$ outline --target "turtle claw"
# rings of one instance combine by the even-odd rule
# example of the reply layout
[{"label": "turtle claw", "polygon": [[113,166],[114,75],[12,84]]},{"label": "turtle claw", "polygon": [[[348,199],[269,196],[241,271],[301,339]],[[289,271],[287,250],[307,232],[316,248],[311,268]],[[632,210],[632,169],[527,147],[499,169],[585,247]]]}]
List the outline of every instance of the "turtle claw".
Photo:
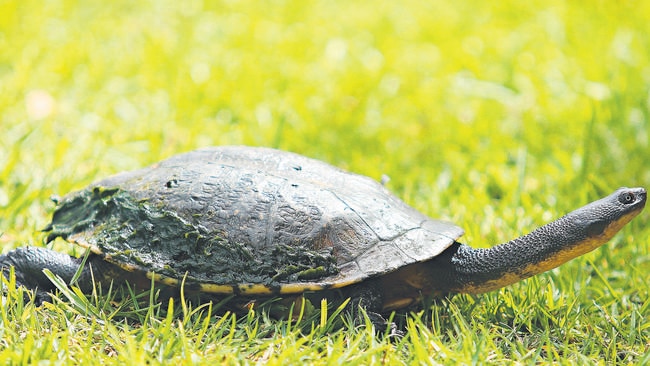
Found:
[{"label": "turtle claw", "polygon": [[386,320],[383,316],[378,313],[367,311],[366,313],[370,322],[374,325],[376,333],[379,334],[385,330],[385,336],[392,340],[399,340],[405,336],[405,332],[399,329],[397,325],[394,322]]},{"label": "turtle claw", "polygon": [[400,340],[406,335],[405,331],[399,329],[395,323],[391,322],[390,325],[390,329],[388,333],[386,334],[389,339],[394,340]]}]

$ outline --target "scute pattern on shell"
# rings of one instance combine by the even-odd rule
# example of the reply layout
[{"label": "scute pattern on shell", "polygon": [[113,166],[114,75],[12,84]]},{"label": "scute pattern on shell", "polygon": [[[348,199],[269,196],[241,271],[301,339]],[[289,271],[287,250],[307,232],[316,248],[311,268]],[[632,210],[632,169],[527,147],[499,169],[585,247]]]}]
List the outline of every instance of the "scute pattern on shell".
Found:
[{"label": "scute pattern on shell", "polygon": [[[298,281],[326,285],[354,281],[388,272],[405,265],[435,257],[464,232],[453,224],[431,219],[411,208],[372,179],[343,171],[328,164],[291,153],[265,148],[237,147],[217,147],[203,149],[175,156],[147,168],[119,174],[95,183],[86,189],[64,197],[54,215],[50,239],[61,236],[97,247],[113,261],[134,263],[144,270],[160,272],[177,277],[185,273],[199,282],[222,284],[256,283],[271,286]],[[70,215],[73,210],[99,211],[104,212],[91,219],[81,219],[88,214]],[[98,192],[114,192],[103,198],[91,199]],[[122,232],[122,237],[116,236],[107,243],[111,232]],[[183,252],[184,262],[170,252]]]}]

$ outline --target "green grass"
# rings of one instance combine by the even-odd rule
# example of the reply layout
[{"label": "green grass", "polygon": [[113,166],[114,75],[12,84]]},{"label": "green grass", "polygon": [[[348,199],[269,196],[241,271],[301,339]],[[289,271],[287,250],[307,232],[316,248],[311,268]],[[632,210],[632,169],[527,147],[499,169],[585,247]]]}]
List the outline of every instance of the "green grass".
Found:
[{"label": "green grass", "polygon": [[[580,3],[555,1],[515,2],[432,1],[300,1],[146,2],[0,1],[0,242],[3,252],[22,245],[43,245],[43,229],[53,208],[49,196],[63,194],[118,171],[138,168],[176,153],[208,145],[242,144],[269,146],[295,151],[379,179],[383,173],[391,177],[388,187],[406,201],[431,216],[452,220],[467,229],[464,241],[479,248],[505,241],[624,185],[650,187],[650,65],[650,3],[638,1]],[[354,327],[337,317],[307,316],[299,323],[271,319],[262,312],[240,317],[224,313],[216,306],[188,307],[181,303],[145,307],[126,292],[125,301],[111,301],[123,288],[89,300],[71,291],[68,300],[36,307],[8,282],[0,310],[0,364],[48,361],[55,363],[158,364],[207,363],[331,364],[612,363],[650,364],[650,284],[649,215],[644,212],[604,247],[548,273],[502,290],[478,296],[455,296],[400,319],[408,333],[402,340],[392,342],[363,327]],[[58,241],[53,247],[73,253],[75,249]]]}]

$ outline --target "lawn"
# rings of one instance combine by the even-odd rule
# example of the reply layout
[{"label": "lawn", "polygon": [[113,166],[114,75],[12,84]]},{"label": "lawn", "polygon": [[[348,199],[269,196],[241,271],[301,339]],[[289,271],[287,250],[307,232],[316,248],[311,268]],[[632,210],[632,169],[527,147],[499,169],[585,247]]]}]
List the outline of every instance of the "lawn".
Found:
[{"label": "lawn", "polygon": [[[474,247],[487,247],[511,239],[622,186],[650,186],[650,2],[634,1],[580,3],[551,0],[526,2],[420,1],[164,1],[0,1],[0,241],[2,253],[23,245],[45,246],[42,230],[54,208],[50,196],[62,195],[116,172],[139,168],[172,155],[205,146],[239,144],[274,147],[294,151],[373,178],[390,177],[387,188],[429,216],[453,221],[467,230],[463,240]],[[125,288],[87,299],[72,291],[58,295],[62,300],[37,307],[6,281],[0,311],[0,364],[18,364],[45,360],[55,364],[379,364],[650,363],[650,214],[644,212],[603,247],[550,272],[495,292],[474,296],[460,295],[435,302],[421,311],[395,317],[407,335],[392,341],[363,326],[350,326],[345,318],[317,312],[304,315],[301,322],[273,320],[262,310],[240,317],[219,310],[218,304],[189,307],[181,300],[158,306],[146,298],[134,302]],[[82,254],[59,239],[52,247],[70,253]]]}]

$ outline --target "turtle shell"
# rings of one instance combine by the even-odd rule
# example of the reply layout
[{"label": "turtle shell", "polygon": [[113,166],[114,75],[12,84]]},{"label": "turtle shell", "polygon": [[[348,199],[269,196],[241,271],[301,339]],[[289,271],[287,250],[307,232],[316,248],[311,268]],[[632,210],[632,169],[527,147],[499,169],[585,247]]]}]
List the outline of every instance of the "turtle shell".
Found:
[{"label": "turtle shell", "polygon": [[84,247],[127,270],[145,272],[149,277],[170,285],[183,281],[203,291],[217,293],[254,294],[292,293],[341,287],[394,271],[399,267],[436,257],[464,233],[454,224],[432,219],[418,212],[397,198],[372,179],[347,172],[322,162],[291,153],[267,148],[234,147],[206,148],[175,156],[144,169],[122,173],[97,182],[83,190],[66,195],[58,204],[53,216],[48,241],[61,237]]}]

